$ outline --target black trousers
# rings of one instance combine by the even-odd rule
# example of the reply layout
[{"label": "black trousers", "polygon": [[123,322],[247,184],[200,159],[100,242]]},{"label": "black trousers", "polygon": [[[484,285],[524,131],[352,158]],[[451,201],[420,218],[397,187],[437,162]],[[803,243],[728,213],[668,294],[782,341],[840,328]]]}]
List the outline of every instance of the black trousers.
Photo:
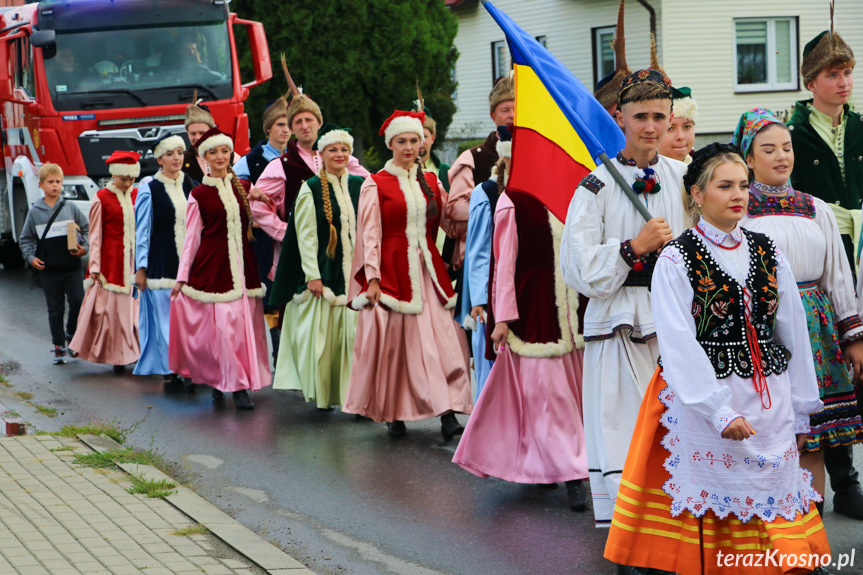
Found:
[{"label": "black trousers", "polygon": [[[77,325],[78,316],[84,295],[83,280],[83,271],[79,269],[68,271],[44,270],[39,273],[47,305],[49,324],[53,345],[66,346],[65,334],[74,335]],[[69,313],[65,331],[63,327],[64,314],[67,300],[69,308]]]}]

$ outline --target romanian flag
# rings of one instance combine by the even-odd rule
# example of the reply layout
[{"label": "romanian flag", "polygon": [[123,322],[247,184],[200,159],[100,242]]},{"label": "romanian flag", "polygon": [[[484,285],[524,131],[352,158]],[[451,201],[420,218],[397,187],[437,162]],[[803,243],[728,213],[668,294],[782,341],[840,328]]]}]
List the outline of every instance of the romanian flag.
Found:
[{"label": "romanian flag", "polygon": [[596,159],[603,153],[614,155],[625,146],[625,138],[618,125],[587,89],[543,46],[488,1],[483,1],[484,6],[504,32],[510,49],[515,75],[515,116],[510,173],[507,188],[531,194],[541,200],[558,219],[565,221],[569,204],[579,182],[597,166]]}]

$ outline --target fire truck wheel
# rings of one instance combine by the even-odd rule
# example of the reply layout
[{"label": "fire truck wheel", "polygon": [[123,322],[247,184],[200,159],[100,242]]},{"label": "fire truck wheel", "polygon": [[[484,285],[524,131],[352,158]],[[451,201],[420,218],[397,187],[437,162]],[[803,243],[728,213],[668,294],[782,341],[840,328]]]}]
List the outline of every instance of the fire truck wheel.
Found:
[{"label": "fire truck wheel", "polygon": [[17,243],[10,241],[0,243],[0,261],[6,269],[19,269],[23,267],[25,263]]}]

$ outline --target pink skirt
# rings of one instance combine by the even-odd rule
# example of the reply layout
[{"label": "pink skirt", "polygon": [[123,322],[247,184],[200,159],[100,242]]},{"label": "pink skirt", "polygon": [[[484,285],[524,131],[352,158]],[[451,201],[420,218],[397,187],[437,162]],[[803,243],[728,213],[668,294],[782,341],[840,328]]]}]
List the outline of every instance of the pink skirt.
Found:
[{"label": "pink skirt", "polygon": [[484,478],[492,476],[511,482],[541,484],[588,478],[588,469],[581,406],[582,370],[583,350],[576,350],[564,356],[548,358],[523,357],[512,353],[509,347],[504,347],[497,358],[452,460],[468,471]]},{"label": "pink skirt", "polygon": [[201,302],[187,296],[181,292],[171,304],[169,344],[169,367],[174,373],[191,378],[193,382],[210,386],[224,392],[247,390],[256,391],[272,383],[262,302],[259,298],[243,298],[229,302]]},{"label": "pink skirt", "polygon": [[126,365],[136,362],[140,355],[138,327],[138,300],[130,295],[118,293],[104,288],[100,282],[94,282],[86,291],[79,314],[76,332],[68,347],[79,354],[82,359],[95,363],[118,365]]},{"label": "pink skirt", "polygon": [[463,352],[451,312],[445,309],[436,296],[430,275],[422,263],[422,310],[421,314],[401,314],[380,305],[360,311],[353,354],[353,365],[343,412],[361,414],[376,421],[412,421],[438,416],[450,411],[467,414],[472,411],[471,386]]}]

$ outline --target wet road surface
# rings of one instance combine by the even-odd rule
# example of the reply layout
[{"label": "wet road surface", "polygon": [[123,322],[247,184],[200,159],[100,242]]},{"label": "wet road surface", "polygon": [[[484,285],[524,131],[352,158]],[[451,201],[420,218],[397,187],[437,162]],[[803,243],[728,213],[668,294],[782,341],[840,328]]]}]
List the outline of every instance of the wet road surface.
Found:
[{"label": "wet road surface", "polygon": [[[257,408],[251,412],[235,411],[230,395],[222,405],[213,402],[208,387],[198,386],[196,392],[166,391],[160,377],[116,376],[109,367],[71,359],[66,366],[52,366],[45,304],[41,289],[30,290],[27,273],[0,269],[0,362],[13,367],[11,390],[0,388],[0,402],[17,409],[42,429],[116,419],[124,428],[147,416],[127,442],[137,447],[155,449],[170,463],[174,477],[320,574],[372,575],[377,574],[613,574],[614,568],[601,557],[607,531],[595,529],[591,512],[575,513],[568,509],[563,485],[553,490],[474,477],[451,462],[456,443],[443,443],[438,419],[408,424],[409,436],[401,438],[388,437],[385,426],[342,413],[318,411],[297,392],[264,390],[252,396]],[[827,525],[834,553],[863,549],[863,524],[828,513]],[[32,403],[58,409],[56,419],[45,418],[11,394],[17,390],[33,393]],[[844,568],[841,573],[863,573],[863,568]],[[863,468],[863,452],[856,457]]]}]

